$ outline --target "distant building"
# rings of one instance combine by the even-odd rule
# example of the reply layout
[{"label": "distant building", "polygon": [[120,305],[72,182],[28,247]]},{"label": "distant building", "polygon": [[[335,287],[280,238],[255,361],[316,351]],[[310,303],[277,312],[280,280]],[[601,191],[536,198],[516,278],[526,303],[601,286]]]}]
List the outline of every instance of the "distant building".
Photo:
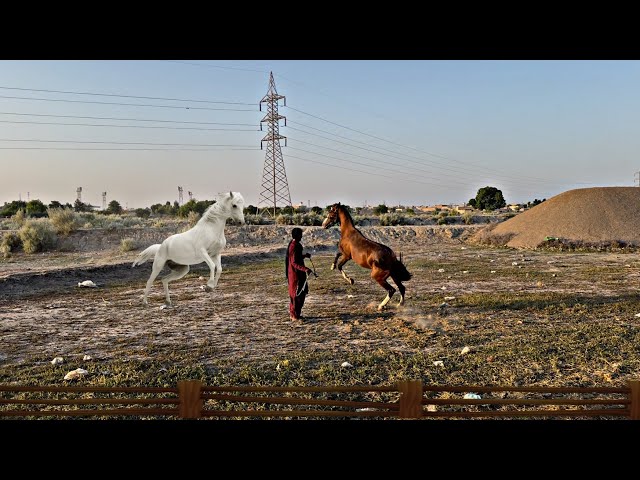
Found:
[{"label": "distant building", "polygon": [[475,210],[474,208],[468,205],[459,205],[454,207],[454,210],[461,214],[465,212],[471,212]]}]

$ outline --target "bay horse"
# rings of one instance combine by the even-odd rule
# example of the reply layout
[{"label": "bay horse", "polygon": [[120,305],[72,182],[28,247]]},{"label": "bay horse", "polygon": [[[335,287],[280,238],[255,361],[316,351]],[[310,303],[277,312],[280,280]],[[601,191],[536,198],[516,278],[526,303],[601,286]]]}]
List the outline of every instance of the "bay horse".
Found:
[{"label": "bay horse", "polygon": [[322,224],[324,230],[339,221],[341,237],[338,246],[338,250],[331,267],[332,271],[337,267],[341,274],[351,285],[355,281],[349,277],[343,269],[344,264],[351,259],[360,266],[371,270],[371,277],[387,291],[387,295],[378,306],[378,310],[382,310],[397,290],[386,281],[390,276],[398,287],[401,297],[398,305],[404,305],[406,287],[401,282],[410,280],[412,276],[408,271],[402,261],[402,253],[398,259],[392,249],[385,245],[366,238],[354,225],[353,220],[346,207],[338,202],[330,206],[327,215]]},{"label": "bay horse", "polygon": [[244,205],[244,199],[239,192],[230,192],[218,196],[217,200],[205,211],[194,227],[184,232],[172,235],[167,238],[160,244],[152,245],[140,253],[131,267],[142,264],[153,258],[152,272],[144,290],[143,303],[148,306],[147,297],[150,289],[154,281],[166,264],[172,271],[162,278],[165,294],[165,305],[172,306],[168,288],[169,281],[180,279],[189,272],[189,266],[204,262],[210,267],[210,277],[203,290],[210,292],[216,287],[222,272],[221,257],[221,251],[226,247],[226,239],[224,235],[224,228],[228,219],[233,219],[241,224],[245,224],[243,211]]}]

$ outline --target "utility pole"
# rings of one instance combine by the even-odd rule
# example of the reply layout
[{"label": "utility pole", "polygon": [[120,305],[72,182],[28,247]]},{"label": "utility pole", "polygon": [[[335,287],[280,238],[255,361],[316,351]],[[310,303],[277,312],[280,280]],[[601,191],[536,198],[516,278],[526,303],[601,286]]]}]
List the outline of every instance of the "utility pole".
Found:
[{"label": "utility pole", "polygon": [[79,203],[83,202],[81,201],[82,187],[77,187],[77,191],[76,189],[77,195],[77,199]]},{"label": "utility pole", "polygon": [[277,93],[273,76],[271,71],[268,92],[260,102],[260,112],[264,102],[267,106],[267,113],[260,123],[261,131],[263,122],[267,122],[268,132],[261,141],[261,150],[264,142],[267,142],[267,147],[262,178],[262,188],[258,203],[258,213],[260,209],[260,205],[264,205],[263,211],[268,211],[273,206],[273,216],[275,217],[279,201],[284,206],[292,206],[291,198],[279,139],[284,139],[286,144],[286,137],[279,134],[279,120],[283,118],[286,126],[286,117],[278,114],[278,100],[283,99],[285,107],[287,98]]},{"label": "utility pole", "polygon": [[106,192],[102,192],[102,209],[105,210],[106,210],[106,200],[107,192],[105,191]]},{"label": "utility pole", "polygon": [[[636,172],[635,171],[634,180],[634,186],[636,186],[640,187],[640,171]],[[637,186],[636,184],[637,182]]]},{"label": "utility pole", "polygon": [[179,205],[182,205],[183,203],[183,188],[182,186],[178,186],[178,190],[179,196],[178,201]]}]

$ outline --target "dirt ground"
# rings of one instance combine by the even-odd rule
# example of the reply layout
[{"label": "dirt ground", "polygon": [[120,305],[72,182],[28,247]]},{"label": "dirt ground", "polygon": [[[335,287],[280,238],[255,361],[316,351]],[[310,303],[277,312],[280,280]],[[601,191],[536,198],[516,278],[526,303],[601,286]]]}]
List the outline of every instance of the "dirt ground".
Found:
[{"label": "dirt ground", "polygon": [[[191,352],[200,363],[220,359],[239,363],[268,361],[301,352],[329,352],[337,362],[349,361],[354,355],[382,351],[403,354],[424,353],[443,359],[458,357],[465,346],[483,362],[497,362],[493,378],[476,380],[507,384],[520,374],[513,369],[549,370],[550,366],[521,365],[513,352],[535,338],[547,350],[565,336],[584,343],[585,359],[563,358],[544,381],[560,385],[587,377],[604,386],[640,376],[638,346],[639,316],[640,257],[634,254],[592,253],[561,253],[481,247],[465,242],[479,227],[363,227],[363,233],[400,251],[413,278],[407,282],[406,306],[398,308],[396,295],[382,313],[375,309],[386,293],[369,278],[369,272],[349,261],[344,268],[356,281],[352,287],[330,266],[336,251],[338,230],[324,231],[319,227],[304,227],[303,246],[313,256],[307,265],[316,269],[319,278],[309,278],[310,292],[303,310],[306,321],[294,324],[289,318],[287,289],[284,277],[284,254],[290,227],[230,227],[222,259],[223,271],[217,289],[208,294],[202,288],[210,274],[205,264],[195,265],[187,276],[169,284],[174,307],[165,309],[162,283],[157,279],[149,295],[149,306],[142,305],[142,293],[152,268],[150,262],[132,269],[131,262],[146,244],[131,252],[120,252],[116,245],[104,250],[53,252],[32,255],[18,254],[0,263],[0,366],[42,364],[58,356],[79,361],[86,355],[103,362],[133,358],[171,358],[177,350],[184,356]],[[604,361],[586,354],[590,341],[574,339],[587,324],[606,329],[628,329],[632,336],[624,346],[635,356],[626,363],[615,355],[629,355],[620,348]],[[94,281],[98,288],[77,287],[84,280]]]}]

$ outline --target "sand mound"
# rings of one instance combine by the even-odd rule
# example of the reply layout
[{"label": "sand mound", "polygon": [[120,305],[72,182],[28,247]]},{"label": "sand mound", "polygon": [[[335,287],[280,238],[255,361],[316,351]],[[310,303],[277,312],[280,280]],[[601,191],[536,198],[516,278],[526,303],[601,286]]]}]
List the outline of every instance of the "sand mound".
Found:
[{"label": "sand mound", "polygon": [[557,237],[562,241],[583,244],[603,244],[623,242],[628,245],[640,246],[640,187],[596,187],[571,190],[560,194],[518,215],[499,224],[485,229],[477,234],[475,240],[484,242],[491,241],[515,248],[535,248],[544,243],[546,237]]}]

